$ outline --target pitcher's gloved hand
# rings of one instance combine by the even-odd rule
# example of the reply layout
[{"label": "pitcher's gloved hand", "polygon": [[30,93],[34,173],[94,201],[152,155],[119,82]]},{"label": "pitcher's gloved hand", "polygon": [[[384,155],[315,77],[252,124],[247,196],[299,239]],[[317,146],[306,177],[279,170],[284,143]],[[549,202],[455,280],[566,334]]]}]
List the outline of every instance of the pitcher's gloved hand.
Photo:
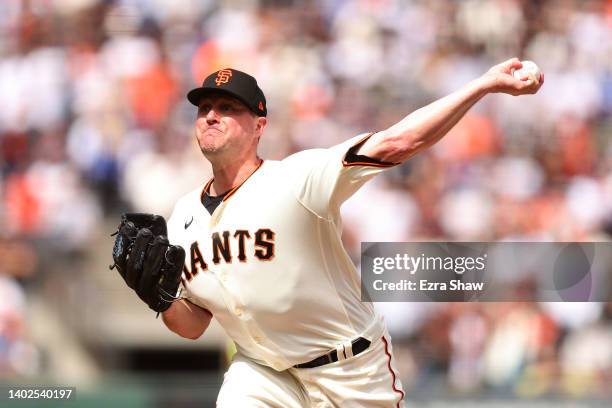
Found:
[{"label": "pitcher's gloved hand", "polygon": [[114,263],[110,268],[116,268],[125,281],[150,308],[157,312],[165,312],[176,299],[185,258],[185,253],[182,247],[169,244],[167,237],[167,229],[165,219],[158,215],[142,213],[127,213],[122,215],[118,230],[112,236],[116,236],[112,254]]}]

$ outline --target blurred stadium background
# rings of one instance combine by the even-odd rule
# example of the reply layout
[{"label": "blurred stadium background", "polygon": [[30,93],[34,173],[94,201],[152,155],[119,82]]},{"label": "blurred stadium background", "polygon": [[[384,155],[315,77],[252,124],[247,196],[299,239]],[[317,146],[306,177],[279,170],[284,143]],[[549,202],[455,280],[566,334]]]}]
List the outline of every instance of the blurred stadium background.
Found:
[{"label": "blurred stadium background", "polygon": [[[537,97],[488,96],[437,146],[365,186],[343,209],[346,245],[357,260],[360,241],[497,240],[606,241],[612,237],[612,1],[546,0],[402,1],[398,0],[226,1],[200,0],[2,0],[0,12],[0,384],[77,386],[78,401],[65,406],[212,407],[232,347],[217,326],[197,341],[183,340],[169,332],[109,268],[112,233],[123,210],[144,211],[169,215],[176,198],[210,178],[210,168],[197,149],[191,128],[196,113],[183,96],[210,71],[230,66],[255,74],[269,101],[269,122],[260,153],[263,158],[278,159],[300,149],[330,146],[361,132],[380,129],[483,73],[491,65],[513,56],[536,61],[546,73],[546,84]],[[387,317],[409,406],[590,406],[612,402],[612,303],[522,303],[477,304],[389,303],[378,305]]]}]

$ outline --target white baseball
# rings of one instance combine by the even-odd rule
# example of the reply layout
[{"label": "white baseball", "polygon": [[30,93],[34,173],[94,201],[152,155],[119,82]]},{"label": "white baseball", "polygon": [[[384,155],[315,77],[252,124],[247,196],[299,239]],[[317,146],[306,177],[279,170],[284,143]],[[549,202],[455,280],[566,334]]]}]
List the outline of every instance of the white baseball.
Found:
[{"label": "white baseball", "polygon": [[526,60],[527,61],[522,61],[522,68],[517,70],[513,69],[511,71],[512,75],[519,80],[523,78],[527,77],[531,75],[538,80],[541,80],[541,70],[535,62]]}]

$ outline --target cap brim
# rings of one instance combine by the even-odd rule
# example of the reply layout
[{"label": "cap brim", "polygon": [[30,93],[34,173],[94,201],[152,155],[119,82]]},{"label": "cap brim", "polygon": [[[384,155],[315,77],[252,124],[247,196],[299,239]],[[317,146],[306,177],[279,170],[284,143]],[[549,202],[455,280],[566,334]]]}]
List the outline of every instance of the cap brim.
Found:
[{"label": "cap brim", "polygon": [[187,93],[187,98],[190,103],[196,106],[199,106],[199,102],[205,93],[206,90],[202,88],[194,88]]},{"label": "cap brim", "polygon": [[244,104],[249,110],[253,111],[253,110],[244,99],[240,96],[228,90],[222,89],[213,88],[199,87],[192,90],[188,92],[187,97],[188,101],[192,104],[199,107],[201,99],[207,95],[218,93],[228,95],[238,100]]}]

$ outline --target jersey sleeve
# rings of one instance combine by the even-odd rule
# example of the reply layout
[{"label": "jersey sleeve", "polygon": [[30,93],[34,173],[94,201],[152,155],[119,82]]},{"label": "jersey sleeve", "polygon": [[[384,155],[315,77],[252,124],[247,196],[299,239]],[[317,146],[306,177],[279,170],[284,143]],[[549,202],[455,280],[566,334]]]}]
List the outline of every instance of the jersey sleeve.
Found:
[{"label": "jersey sleeve", "polygon": [[328,219],[337,213],[342,203],[357,191],[365,182],[386,169],[397,164],[380,161],[357,153],[359,149],[373,133],[359,135],[329,149],[316,149],[299,152],[285,159],[291,170],[289,172],[296,196],[300,203],[319,216]]}]

